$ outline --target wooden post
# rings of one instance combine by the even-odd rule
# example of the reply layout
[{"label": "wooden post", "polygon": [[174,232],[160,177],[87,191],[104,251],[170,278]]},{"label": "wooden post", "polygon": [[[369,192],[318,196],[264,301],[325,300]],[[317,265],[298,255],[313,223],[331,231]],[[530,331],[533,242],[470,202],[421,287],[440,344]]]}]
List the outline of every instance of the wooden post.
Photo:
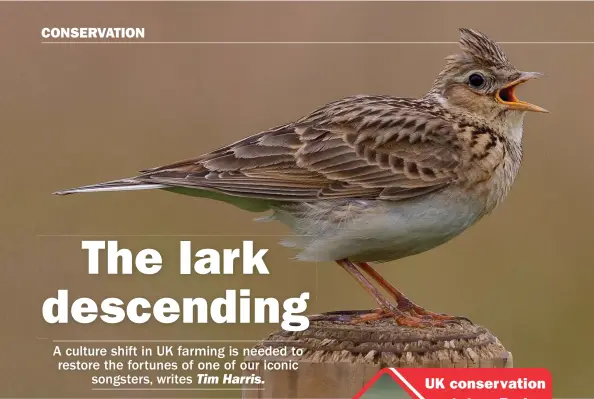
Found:
[{"label": "wooden post", "polygon": [[[460,325],[453,324],[443,328],[413,328],[396,326],[391,320],[381,320],[360,325],[352,325],[342,322],[312,321],[308,329],[301,332],[276,331],[254,347],[259,348],[288,348],[288,356],[269,355],[249,357],[246,361],[259,363],[256,372],[246,372],[247,376],[254,373],[260,376],[264,382],[258,391],[254,385],[244,388],[243,398],[352,398],[381,368],[392,367],[402,368],[415,367],[439,368],[444,367],[478,367],[482,368],[499,367],[512,367],[512,354],[505,349],[496,337],[485,328],[465,322]],[[273,371],[264,369],[264,362],[296,362],[298,370]],[[291,356],[291,348],[300,348],[304,352],[299,356]]]}]

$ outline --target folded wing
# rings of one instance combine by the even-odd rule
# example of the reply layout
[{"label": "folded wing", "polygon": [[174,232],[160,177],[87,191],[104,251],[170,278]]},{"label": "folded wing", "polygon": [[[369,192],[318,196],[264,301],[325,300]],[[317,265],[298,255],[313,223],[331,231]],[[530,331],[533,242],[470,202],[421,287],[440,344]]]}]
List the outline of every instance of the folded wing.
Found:
[{"label": "folded wing", "polygon": [[429,107],[423,110],[412,104],[413,100],[374,96],[362,96],[344,99],[321,108],[299,121],[262,132],[197,158],[144,171],[142,175],[133,178],[137,183],[211,190],[229,195],[284,201],[305,201],[348,198],[399,200],[426,194],[445,187],[458,179],[460,168],[464,162],[462,147],[457,141],[452,125]]}]

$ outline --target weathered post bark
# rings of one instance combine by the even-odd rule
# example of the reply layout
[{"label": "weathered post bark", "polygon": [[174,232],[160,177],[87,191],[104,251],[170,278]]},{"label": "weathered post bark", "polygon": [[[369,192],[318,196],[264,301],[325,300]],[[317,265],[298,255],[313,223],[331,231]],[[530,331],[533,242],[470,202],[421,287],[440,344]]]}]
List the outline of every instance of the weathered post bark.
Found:
[{"label": "weathered post bark", "polygon": [[[289,355],[285,357],[273,356],[250,357],[246,360],[260,363],[257,373],[264,381],[259,390],[244,390],[243,398],[352,398],[381,368],[392,367],[402,368],[413,367],[439,368],[444,367],[512,367],[512,355],[502,345],[497,338],[485,328],[465,322],[460,325],[449,325],[443,328],[410,328],[397,326],[389,319],[361,325],[351,325],[339,322],[312,321],[308,329],[301,332],[276,331],[258,344],[257,348],[289,348]],[[297,362],[297,370],[273,371],[264,369],[264,362]],[[292,348],[303,349],[301,355],[291,355]]]}]

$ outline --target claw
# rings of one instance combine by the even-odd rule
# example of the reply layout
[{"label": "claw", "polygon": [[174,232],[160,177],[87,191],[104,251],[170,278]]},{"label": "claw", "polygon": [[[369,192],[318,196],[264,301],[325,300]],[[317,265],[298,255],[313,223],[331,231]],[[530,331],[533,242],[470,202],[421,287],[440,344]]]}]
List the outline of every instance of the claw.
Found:
[{"label": "claw", "polygon": [[352,310],[336,311],[326,312],[319,314],[309,315],[308,318],[311,321],[330,321],[347,322],[351,322],[355,319],[361,316],[377,312],[381,312],[381,309],[369,309],[365,310]]},{"label": "claw", "polygon": [[468,322],[469,324],[474,325],[474,324],[469,318],[462,316],[457,316],[456,318],[459,320]]},{"label": "claw", "polygon": [[333,311],[308,316],[310,321],[323,321],[359,324],[390,318],[394,319],[398,325],[418,328],[439,327],[445,327],[448,325],[462,325],[464,321],[474,325],[468,318],[461,316],[450,316],[426,311],[419,309],[412,309],[405,311],[397,308],[385,309],[378,308],[363,310],[355,310]]},{"label": "claw", "polygon": [[443,320],[438,320],[422,318],[406,313],[399,311],[395,312],[388,310],[383,310],[379,309],[356,317],[351,320],[351,324],[357,324],[390,318],[394,319],[397,325],[416,328],[445,327],[449,322],[458,323],[454,320],[449,321]]},{"label": "claw", "polygon": [[423,319],[436,320],[442,321],[445,323],[452,323],[460,325],[462,324],[462,321],[466,321],[472,325],[474,325],[471,320],[466,317],[460,316],[452,316],[442,313],[437,313],[428,311],[421,307],[417,305],[412,304],[412,309],[409,309],[411,313],[418,315]]}]

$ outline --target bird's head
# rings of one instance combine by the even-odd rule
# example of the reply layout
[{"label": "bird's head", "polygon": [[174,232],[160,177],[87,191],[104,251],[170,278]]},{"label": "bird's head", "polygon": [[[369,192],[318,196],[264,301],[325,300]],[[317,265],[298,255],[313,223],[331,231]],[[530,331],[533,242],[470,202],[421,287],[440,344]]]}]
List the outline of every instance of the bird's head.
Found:
[{"label": "bird's head", "polygon": [[544,108],[519,100],[514,91],[520,84],[543,75],[536,72],[524,72],[517,69],[510,63],[502,50],[496,43],[480,32],[469,29],[461,29],[460,46],[462,51],[446,58],[447,62],[446,66],[438,76],[429,94],[436,96],[447,106],[458,108],[483,118],[490,120],[500,117],[507,118],[522,117],[527,111],[538,112],[548,112]]}]

